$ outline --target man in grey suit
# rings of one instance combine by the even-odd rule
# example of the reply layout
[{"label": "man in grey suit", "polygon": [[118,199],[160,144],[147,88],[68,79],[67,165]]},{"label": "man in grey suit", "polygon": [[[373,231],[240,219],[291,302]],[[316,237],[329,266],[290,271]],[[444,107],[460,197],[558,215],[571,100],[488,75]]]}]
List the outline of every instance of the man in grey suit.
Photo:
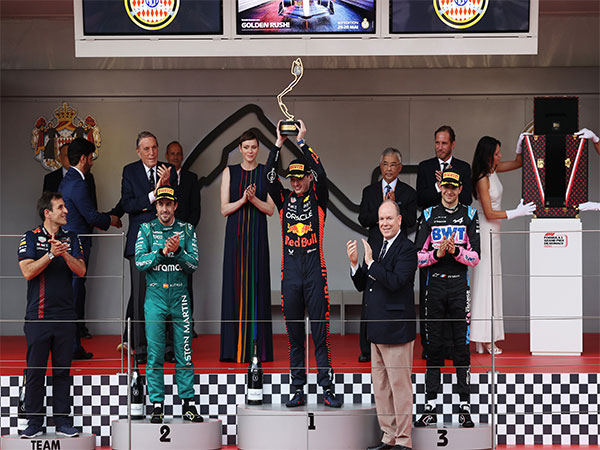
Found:
[{"label": "man in grey suit", "polygon": [[417,254],[416,247],[401,231],[402,218],[398,204],[391,200],[385,200],[379,208],[379,227],[382,237],[375,239],[372,246],[363,238],[364,252],[364,265],[358,266],[357,241],[347,241],[347,252],[351,266],[352,279],[357,290],[365,292],[363,305],[367,321],[367,336],[371,343],[371,370],[379,424],[383,434],[381,443],[366,450],[406,450],[412,447],[411,435],[412,423],[412,385],[411,378],[414,342],[416,335],[416,317],[414,305],[414,277],[417,266]]}]

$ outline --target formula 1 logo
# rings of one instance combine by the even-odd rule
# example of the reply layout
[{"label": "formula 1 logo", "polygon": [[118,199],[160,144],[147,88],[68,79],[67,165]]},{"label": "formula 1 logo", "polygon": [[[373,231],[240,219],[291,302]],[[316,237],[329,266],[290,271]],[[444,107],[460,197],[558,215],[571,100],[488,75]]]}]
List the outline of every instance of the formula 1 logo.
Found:
[{"label": "formula 1 logo", "polygon": [[146,30],[155,31],[163,28],[169,25],[174,19],[179,9],[180,4],[180,0],[124,0],[126,10],[129,17],[137,26]]},{"label": "formula 1 logo", "polygon": [[434,8],[439,19],[448,26],[459,29],[465,29],[473,26],[482,18],[486,11],[490,0],[433,0]]}]

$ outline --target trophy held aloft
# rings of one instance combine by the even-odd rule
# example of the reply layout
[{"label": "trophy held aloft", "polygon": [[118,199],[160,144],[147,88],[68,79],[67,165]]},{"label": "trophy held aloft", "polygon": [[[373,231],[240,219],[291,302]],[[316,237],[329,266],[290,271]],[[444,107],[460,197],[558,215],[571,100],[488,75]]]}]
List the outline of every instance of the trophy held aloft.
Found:
[{"label": "trophy held aloft", "polygon": [[290,114],[288,108],[283,102],[283,96],[292,91],[294,87],[298,84],[303,75],[303,65],[301,59],[298,58],[292,62],[291,72],[294,77],[293,81],[277,96],[278,105],[286,118],[286,120],[281,121],[279,125],[279,131],[281,135],[288,136],[297,136],[300,128],[300,123],[294,119],[294,115]]}]

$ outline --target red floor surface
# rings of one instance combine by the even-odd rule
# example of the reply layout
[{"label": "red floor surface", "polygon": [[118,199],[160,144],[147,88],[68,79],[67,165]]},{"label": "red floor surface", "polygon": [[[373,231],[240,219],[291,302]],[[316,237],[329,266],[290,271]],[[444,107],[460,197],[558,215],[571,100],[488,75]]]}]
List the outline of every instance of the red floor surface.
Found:
[{"label": "red floor surface", "polygon": [[[582,356],[531,356],[528,350],[529,338],[528,334],[509,334],[501,346],[504,352],[495,358],[495,369],[502,373],[600,373],[600,334],[584,334],[584,352]],[[115,350],[120,340],[119,336],[108,335],[95,337],[83,341],[86,350],[94,353],[94,359],[87,361],[73,361],[71,374],[113,374],[121,371],[120,353]],[[196,372],[203,373],[246,372],[247,364],[223,363],[218,361],[220,340],[219,335],[203,335],[193,341],[193,358]],[[359,352],[358,335],[351,334],[345,336],[331,335],[330,339],[332,351],[334,370],[339,373],[346,372],[369,372],[370,363],[358,363],[357,359]],[[26,344],[23,336],[0,336],[0,375],[20,375],[25,364]],[[274,335],[274,362],[264,363],[265,372],[289,372],[287,336],[283,335]],[[488,354],[480,355],[473,352],[471,359],[473,373],[490,371],[492,357]],[[413,370],[417,372],[425,372],[425,361],[421,359],[421,347],[417,339],[415,343]],[[315,363],[311,348],[310,366],[314,367]],[[165,368],[172,371],[173,364],[166,363]],[[452,366],[451,361],[447,361],[446,366]],[[125,360],[123,368],[127,368]]]}]

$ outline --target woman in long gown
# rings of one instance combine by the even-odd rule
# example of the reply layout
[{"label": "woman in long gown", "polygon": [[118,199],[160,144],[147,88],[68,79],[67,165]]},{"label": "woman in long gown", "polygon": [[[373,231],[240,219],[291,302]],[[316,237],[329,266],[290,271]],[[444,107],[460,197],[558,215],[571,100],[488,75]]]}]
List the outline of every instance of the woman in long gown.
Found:
[{"label": "woman in long gown", "polygon": [[[517,169],[522,166],[521,143],[525,134],[521,134],[517,146],[515,160],[501,162],[500,140],[487,136],[481,138],[477,145],[472,166],[473,195],[480,203],[476,206],[479,212],[481,253],[479,264],[473,269],[471,312],[470,339],[476,343],[478,353],[485,352],[499,354],[503,352],[495,343],[504,339],[504,333],[502,305],[502,291],[501,242],[500,235],[494,233],[501,231],[501,220],[534,214],[535,206],[531,203],[523,206],[523,199],[514,210],[501,210],[503,187],[497,174]],[[494,323],[494,335],[492,338],[491,325],[492,312],[495,318]],[[494,273],[492,290],[492,263]],[[490,233],[492,237],[490,244]]]},{"label": "woman in long gown", "polygon": [[222,297],[222,316],[220,360],[240,363],[249,361],[252,356],[252,341],[257,340],[258,354],[261,361],[273,361],[273,353],[271,314],[271,297],[268,240],[266,217],[274,213],[274,204],[267,192],[264,166],[256,161],[259,149],[258,137],[250,129],[240,137],[239,146],[243,163],[226,167],[222,173],[221,193],[221,212],[227,219],[224,254]]}]

